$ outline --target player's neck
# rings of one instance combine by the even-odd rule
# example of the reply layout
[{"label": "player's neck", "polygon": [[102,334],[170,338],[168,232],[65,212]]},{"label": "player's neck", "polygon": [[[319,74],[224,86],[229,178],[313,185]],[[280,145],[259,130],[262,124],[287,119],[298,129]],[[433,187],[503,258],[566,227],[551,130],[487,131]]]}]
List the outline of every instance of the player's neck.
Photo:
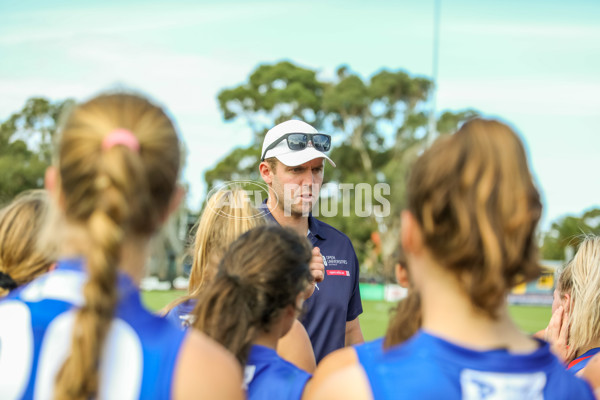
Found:
[{"label": "player's neck", "polygon": [[[147,238],[129,236],[122,244],[119,265],[119,270],[126,273],[138,286],[145,272],[145,264],[149,254],[149,239]],[[73,224],[69,224],[65,227],[64,240],[59,251],[59,258],[74,257],[79,257],[89,253],[91,240],[86,229],[80,226]]]},{"label": "player's neck", "polygon": [[121,255],[121,259],[119,269],[131,277],[135,284],[139,286],[140,283],[145,274],[145,265],[150,253],[149,240],[141,239],[137,240],[129,241],[124,242]]},{"label": "player's neck", "polygon": [[578,350],[576,356],[575,354],[575,358],[578,357],[579,357],[589,350],[600,347],[600,338],[589,343]]},{"label": "player's neck", "polygon": [[304,216],[288,215],[284,212],[283,208],[275,204],[271,201],[272,197],[268,197],[267,206],[272,215],[275,219],[281,226],[288,227],[294,230],[302,236],[306,236],[308,231],[308,216]]},{"label": "player's neck", "polygon": [[442,270],[437,270],[438,276],[433,276],[424,283],[420,289],[422,302],[423,318],[422,328],[428,332],[462,346],[476,350],[486,350],[504,348],[511,352],[518,353],[529,353],[535,350],[538,346],[536,342],[521,333],[508,314],[506,303],[500,306],[497,313],[498,317],[494,319],[486,313],[475,308],[467,294],[461,287],[455,276]]},{"label": "player's neck", "polygon": [[256,338],[253,343],[256,345],[260,345],[276,350],[279,337],[279,333],[275,329],[271,329],[270,333],[264,331],[258,334]]}]

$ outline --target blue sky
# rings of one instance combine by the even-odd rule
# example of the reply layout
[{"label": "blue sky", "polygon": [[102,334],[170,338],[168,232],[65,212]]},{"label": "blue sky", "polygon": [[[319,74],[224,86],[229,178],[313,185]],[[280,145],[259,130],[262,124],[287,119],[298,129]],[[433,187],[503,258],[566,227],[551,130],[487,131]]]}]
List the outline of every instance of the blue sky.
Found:
[{"label": "blue sky", "polygon": [[[139,1],[0,1],[0,120],[21,108],[27,98],[40,95],[55,99],[85,99],[105,89],[123,86],[141,90],[165,104],[177,122],[190,152],[183,178],[192,186],[188,204],[198,208],[204,195],[202,173],[237,145],[247,145],[251,133],[242,122],[224,123],[218,110],[215,96],[220,89],[242,83],[257,65],[287,59],[318,70],[323,77],[332,76],[339,65],[346,64],[365,78],[383,68],[408,70],[411,74],[432,75],[433,1],[177,1],[165,2]],[[437,110],[471,108],[510,122],[522,135],[528,149],[532,167],[544,197],[544,225],[564,214],[577,214],[600,203],[600,179],[596,175],[600,145],[600,1],[514,1],[442,0]]]}]

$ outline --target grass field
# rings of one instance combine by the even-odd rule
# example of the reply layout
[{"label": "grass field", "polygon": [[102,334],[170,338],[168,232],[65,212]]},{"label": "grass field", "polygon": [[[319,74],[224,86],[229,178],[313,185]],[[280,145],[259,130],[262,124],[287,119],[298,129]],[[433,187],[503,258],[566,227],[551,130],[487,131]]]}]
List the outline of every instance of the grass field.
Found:
[{"label": "grass field", "polygon": [[[364,336],[367,341],[381,336],[385,333],[387,326],[389,314],[389,310],[394,307],[394,303],[374,301],[363,301],[363,314],[359,317]],[[533,333],[546,327],[551,315],[550,307],[534,306],[510,306],[510,314],[524,332]],[[143,300],[147,307],[155,311],[159,310],[174,299],[187,293],[183,291],[151,291],[142,293]]]}]

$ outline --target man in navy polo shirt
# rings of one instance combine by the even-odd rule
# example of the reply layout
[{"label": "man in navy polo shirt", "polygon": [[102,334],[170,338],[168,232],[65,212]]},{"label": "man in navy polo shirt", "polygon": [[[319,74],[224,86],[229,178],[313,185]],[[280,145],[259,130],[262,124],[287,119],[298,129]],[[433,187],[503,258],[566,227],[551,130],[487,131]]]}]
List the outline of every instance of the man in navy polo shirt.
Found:
[{"label": "man in navy polo shirt", "polygon": [[[312,342],[317,362],[334,350],[364,341],[358,318],[362,311],[359,287],[359,267],[357,258],[350,239],[341,232],[311,215],[311,210],[318,200],[320,188],[322,184],[325,160],[335,167],[334,162],[323,152],[329,150],[331,142],[328,135],[321,134],[309,124],[295,119],[279,124],[267,132],[263,144],[259,168],[261,176],[269,188],[269,196],[263,206],[268,218],[284,226],[291,227],[301,234],[308,236],[314,246],[313,261],[317,258],[323,262],[325,273],[323,281],[316,283],[313,294],[305,303],[305,313],[302,320]],[[319,251],[323,258],[318,258]]]}]

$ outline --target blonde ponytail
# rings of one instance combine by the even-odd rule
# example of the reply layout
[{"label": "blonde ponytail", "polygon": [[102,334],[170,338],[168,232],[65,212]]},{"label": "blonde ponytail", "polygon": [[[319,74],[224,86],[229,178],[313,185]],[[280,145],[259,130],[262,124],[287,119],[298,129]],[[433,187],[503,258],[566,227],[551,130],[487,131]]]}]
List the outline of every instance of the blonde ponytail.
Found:
[{"label": "blonde ponytail", "polygon": [[0,285],[0,298],[6,296],[12,288],[26,284],[38,276],[48,271],[55,258],[55,252],[52,246],[42,246],[39,242],[39,237],[46,219],[49,207],[49,200],[47,194],[44,190],[30,190],[22,193],[0,211],[0,273],[4,274],[3,280],[6,284]]},{"label": "blonde ponytail", "polygon": [[[71,350],[57,376],[54,399],[87,399],[98,396],[99,381],[98,368],[105,340],[110,328],[118,298],[116,284],[123,242],[137,236],[148,237],[156,230],[174,192],[179,168],[179,145],[173,125],[163,111],[146,100],[134,95],[117,94],[100,96],[76,108],[69,117],[61,133],[58,149],[58,168],[60,189],[64,195],[65,220],[69,223],[84,228],[89,243],[81,249],[89,279],[83,287],[84,303],[75,318]],[[115,133],[132,135],[127,140],[112,140]],[[137,146],[130,146],[132,140]]]}]

